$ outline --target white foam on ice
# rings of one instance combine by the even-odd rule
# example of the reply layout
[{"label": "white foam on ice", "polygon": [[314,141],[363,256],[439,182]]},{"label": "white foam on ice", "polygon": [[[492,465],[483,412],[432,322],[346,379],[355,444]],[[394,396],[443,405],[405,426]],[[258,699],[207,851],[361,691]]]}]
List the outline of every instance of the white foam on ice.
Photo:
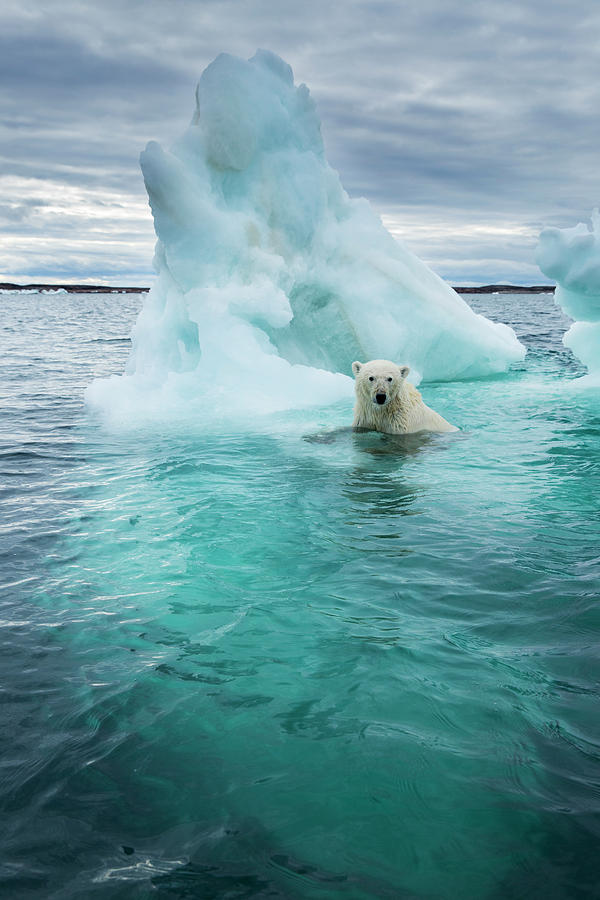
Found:
[{"label": "white foam on ice", "polygon": [[272,53],[260,51],[249,61],[222,54],[203,73],[196,92],[196,110],[189,128],[169,152],[152,141],[140,157],[158,239],[154,263],[159,274],[132,332],[132,352],[125,375],[93,383],[87,391],[88,403],[123,418],[158,414],[235,417],[331,403],[352,397],[351,362],[385,357],[411,366],[413,381],[469,378],[501,372],[525,354],[512,329],[476,315],[450,287],[388,233],[366,201],[350,199],[325,157],[316,108],[305,85],[295,86],[290,66]]},{"label": "white foam on ice", "polygon": [[555,300],[568,315],[575,320],[563,338],[563,342],[588,367],[588,375],[580,380],[587,386],[600,384],[600,212],[594,208],[591,219],[591,225],[580,223],[574,227],[565,229],[547,228],[541,232],[535,257],[542,272],[557,282]]}]

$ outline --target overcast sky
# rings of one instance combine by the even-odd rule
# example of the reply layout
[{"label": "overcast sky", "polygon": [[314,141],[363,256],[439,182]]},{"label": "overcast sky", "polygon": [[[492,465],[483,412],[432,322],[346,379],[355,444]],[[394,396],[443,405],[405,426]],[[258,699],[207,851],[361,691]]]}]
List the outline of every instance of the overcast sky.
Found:
[{"label": "overcast sky", "polygon": [[123,284],[151,284],[154,232],[137,157],[151,138],[168,147],[189,123],[194,107],[194,88],[204,68],[223,50],[249,59],[258,47],[275,51],[292,65],[297,83],[306,82],[316,102],[328,157],[351,196],[366,196],[394,234],[451,283],[544,283],[533,257],[538,232],[545,225],[569,226],[588,219],[593,205],[600,205],[600,3],[596,0],[371,0],[341,0],[336,4],[308,0],[105,0],[97,4],[67,0],[3,0],[0,15],[0,159],[0,281],[84,281]]}]

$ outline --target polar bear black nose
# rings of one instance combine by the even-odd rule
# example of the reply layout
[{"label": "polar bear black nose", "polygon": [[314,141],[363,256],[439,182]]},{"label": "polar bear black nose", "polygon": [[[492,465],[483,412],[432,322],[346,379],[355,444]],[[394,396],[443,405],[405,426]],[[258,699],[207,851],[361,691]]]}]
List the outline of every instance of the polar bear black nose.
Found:
[{"label": "polar bear black nose", "polygon": [[379,405],[383,405],[387,399],[387,395],[384,393],[377,393],[375,397],[376,401]]}]

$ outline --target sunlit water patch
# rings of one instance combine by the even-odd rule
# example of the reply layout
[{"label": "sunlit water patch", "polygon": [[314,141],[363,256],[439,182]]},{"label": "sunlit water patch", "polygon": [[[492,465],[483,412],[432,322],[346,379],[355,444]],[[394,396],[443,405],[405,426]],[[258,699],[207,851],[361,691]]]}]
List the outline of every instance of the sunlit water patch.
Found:
[{"label": "sunlit water patch", "polygon": [[506,377],[423,386],[424,400],[461,428],[460,434],[401,437],[351,433],[351,402],[266,418],[250,432],[208,428],[107,430],[85,414],[80,398],[91,378],[122,371],[139,297],[93,295],[6,295],[3,303],[2,516],[2,745],[4,852],[1,872],[7,895],[18,897],[258,897],[445,898],[592,897],[598,889],[599,737],[598,733],[600,402],[594,393],[569,389],[582,370],[560,341],[567,324],[548,296],[469,297],[478,311],[512,325],[530,352]]}]

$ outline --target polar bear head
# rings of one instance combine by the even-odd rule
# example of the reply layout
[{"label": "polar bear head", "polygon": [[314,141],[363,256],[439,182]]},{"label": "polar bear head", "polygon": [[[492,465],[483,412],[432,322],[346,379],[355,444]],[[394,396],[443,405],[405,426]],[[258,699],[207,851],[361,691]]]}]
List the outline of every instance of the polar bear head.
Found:
[{"label": "polar bear head", "polygon": [[352,365],[352,370],[356,380],[355,387],[357,398],[363,403],[370,403],[377,407],[384,407],[393,402],[401,392],[406,377],[410,370],[408,365],[399,366],[387,360],[373,360],[366,363],[355,361]]}]

